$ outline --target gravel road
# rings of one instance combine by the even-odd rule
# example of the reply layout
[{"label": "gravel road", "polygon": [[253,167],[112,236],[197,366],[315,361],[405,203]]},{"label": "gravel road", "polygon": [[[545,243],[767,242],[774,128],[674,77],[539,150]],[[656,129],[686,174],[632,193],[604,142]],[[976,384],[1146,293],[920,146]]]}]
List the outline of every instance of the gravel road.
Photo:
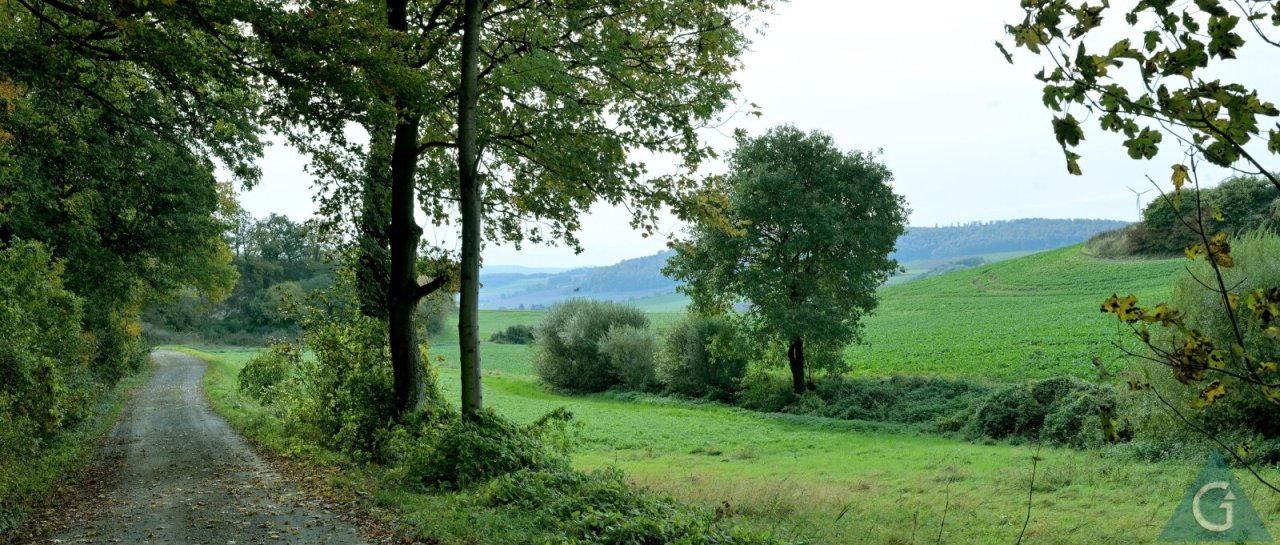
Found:
[{"label": "gravel road", "polygon": [[206,370],[203,360],[175,352],[159,351],[152,353],[158,367],[153,378],[137,392],[105,442],[101,456],[117,469],[89,512],[54,538],[53,543],[102,543],[212,545],[275,543],[322,544],[365,544],[353,525],[343,522],[283,479],[208,407],[200,381]]}]

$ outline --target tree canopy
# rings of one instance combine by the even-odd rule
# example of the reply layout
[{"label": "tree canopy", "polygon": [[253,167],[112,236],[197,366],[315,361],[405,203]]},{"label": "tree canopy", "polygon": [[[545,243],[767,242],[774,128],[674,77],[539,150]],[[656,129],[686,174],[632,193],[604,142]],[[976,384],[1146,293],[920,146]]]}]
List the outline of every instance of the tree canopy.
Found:
[{"label": "tree canopy", "polygon": [[[407,326],[407,306],[455,275],[462,294],[460,338],[466,412],[478,411],[478,336],[473,319],[481,242],[563,242],[576,247],[581,214],[594,202],[629,203],[635,227],[652,230],[659,207],[672,205],[680,214],[696,210],[705,186],[690,172],[712,153],[697,137],[697,128],[714,123],[737,89],[733,74],[746,47],[751,14],[772,4],[768,0],[560,2],[395,1],[386,4],[313,1],[260,18],[254,26],[269,52],[265,69],[274,86],[266,105],[292,140],[311,152],[324,189],[322,208],[335,228],[360,234],[365,305],[372,314],[388,316],[402,410],[412,406],[417,353]],[[437,225],[453,224],[461,215],[462,271],[432,270],[437,281],[419,287],[416,256],[421,230],[413,216],[418,207]],[[633,152],[642,150],[677,157],[685,169],[675,175],[651,176]],[[347,124],[358,124],[370,138],[367,146],[351,142]]]},{"label": "tree canopy", "polygon": [[258,100],[240,67],[224,51],[244,38],[227,12],[231,2],[202,10],[183,4],[4,2],[0,9],[0,106],[0,245],[22,240],[42,241],[65,266],[66,288],[85,299],[85,325],[97,338],[96,370],[106,379],[119,378],[126,360],[138,355],[136,319],[144,304],[185,287],[197,288],[215,299],[226,296],[236,278],[223,236],[223,216],[233,202],[213,174],[216,160],[247,184],[258,176],[252,161],[260,149],[254,115]]},{"label": "tree canopy", "polygon": [[871,153],[841,151],[830,137],[818,132],[806,133],[790,126],[781,126],[753,139],[739,132],[736,149],[729,155],[728,201],[723,212],[727,224],[706,222],[692,227],[689,239],[675,244],[676,254],[669,263],[668,274],[687,283],[681,289],[692,297],[694,311],[722,314],[742,300],[750,305],[746,313],[770,337],[787,345],[794,390],[799,394],[804,388],[806,365],[804,349],[806,343],[821,348],[839,347],[856,338],[861,318],[877,306],[876,290],[898,266],[889,256],[903,230],[906,213],[903,199],[890,188],[891,171]]}]

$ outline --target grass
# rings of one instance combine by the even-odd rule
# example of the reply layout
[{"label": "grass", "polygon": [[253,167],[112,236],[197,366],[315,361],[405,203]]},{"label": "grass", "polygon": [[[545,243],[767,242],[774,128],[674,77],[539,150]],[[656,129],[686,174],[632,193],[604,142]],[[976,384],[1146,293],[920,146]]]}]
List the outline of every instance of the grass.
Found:
[{"label": "grass", "polygon": [[[621,467],[635,484],[707,506],[728,506],[741,522],[818,542],[863,544],[933,542],[945,513],[944,543],[1014,542],[1023,521],[1033,445],[977,444],[936,436],[896,432],[892,427],[820,418],[758,414],[719,405],[683,402],[658,397],[564,396],[546,391],[529,376],[492,371],[485,375],[486,404],[517,421],[527,422],[556,407],[569,408],[583,422],[575,464],[585,469],[607,466]],[[1121,452],[1042,449],[1027,544],[1152,542],[1199,470],[1195,463],[1142,463]],[[515,539],[526,529],[519,514],[484,509],[464,494],[421,494],[392,488],[375,492],[382,502],[396,507],[408,531],[461,543],[478,528]],[[215,407],[243,432],[279,451],[298,450],[254,403],[236,394],[234,376],[253,352],[237,349],[200,353],[214,362],[205,384]],[[1244,473],[1236,475],[1246,494],[1271,528],[1280,527],[1280,498],[1266,491]],[[458,396],[458,376],[451,364],[441,372],[441,388],[452,400]],[[485,343],[486,362],[495,363],[499,356]],[[504,362],[498,367],[519,368],[521,363]]]},{"label": "grass", "polygon": [[[1098,311],[1101,300],[1113,293],[1135,293],[1142,302],[1168,299],[1174,278],[1184,270],[1185,260],[1099,259],[1081,253],[1082,246],[1073,246],[884,288],[880,291],[880,305],[873,314],[864,318],[863,344],[850,346],[845,353],[853,376],[942,376],[1002,382],[1066,375],[1088,378],[1095,377],[1094,356],[1114,371],[1126,365],[1113,342],[1132,343],[1112,317]],[[524,346],[491,346],[484,351],[486,367],[506,373],[530,374]],[[515,324],[536,324],[544,313],[535,311],[481,311],[481,337],[486,340],[492,332]],[[432,340],[440,356],[456,361],[456,332],[448,327],[444,335]],[[651,312],[652,327],[659,333],[681,318],[683,312]]]},{"label": "grass", "polygon": [[[861,544],[937,542],[940,528],[944,543],[1013,543],[1023,525],[1033,445],[975,444],[939,436],[915,434],[892,426],[809,417],[758,414],[723,406],[643,396],[564,396],[544,390],[530,373],[531,347],[483,343],[486,405],[524,423],[556,407],[567,407],[583,422],[575,463],[583,468],[618,466],[643,487],[731,512],[750,525],[820,542]],[[1000,382],[1068,373],[1085,377],[1094,371],[1088,360],[1095,355],[1118,366],[1108,343],[1118,337],[1114,324],[1096,309],[1100,300],[1111,293],[1136,293],[1140,299],[1164,298],[1182,261],[1106,261],[1084,256],[1077,246],[883,289],[881,309],[866,321],[867,345],[849,349],[856,375],[909,374],[959,376]],[[1026,544],[1152,542],[1197,474],[1199,464],[1183,462],[1147,463],[1135,460],[1123,450],[1081,451],[1043,448],[1039,461]],[[478,508],[465,497],[387,491],[381,499],[402,509],[404,522],[418,532],[466,536],[464,519],[504,536],[517,535],[521,519]],[[432,352],[440,357],[442,390],[451,400],[458,397],[455,336],[451,333],[433,340]],[[1280,500],[1246,474],[1236,474],[1246,494],[1270,528],[1280,528]],[[535,323],[540,313],[488,311],[481,314],[482,336],[515,323]],[[241,350],[210,354],[225,385],[247,356]],[[229,398],[214,403],[222,411],[252,413],[252,404],[233,405]],[[680,313],[652,314],[659,330],[679,319]],[[236,426],[255,425],[251,414],[231,417]],[[1264,474],[1274,480],[1277,470],[1268,467]]]},{"label": "grass", "polygon": [[1130,340],[1119,333],[1115,319],[1098,311],[1102,300],[1113,293],[1135,293],[1142,301],[1168,298],[1174,277],[1183,270],[1186,260],[1104,260],[1082,255],[1080,245],[889,287],[880,292],[880,307],[864,321],[863,344],[849,347],[845,354],[855,376],[880,376],[893,374],[960,377],[1004,381],[1064,375],[1083,377],[1097,376],[1091,361],[1096,356],[1113,370],[1123,367],[1121,355],[1112,342]]}]

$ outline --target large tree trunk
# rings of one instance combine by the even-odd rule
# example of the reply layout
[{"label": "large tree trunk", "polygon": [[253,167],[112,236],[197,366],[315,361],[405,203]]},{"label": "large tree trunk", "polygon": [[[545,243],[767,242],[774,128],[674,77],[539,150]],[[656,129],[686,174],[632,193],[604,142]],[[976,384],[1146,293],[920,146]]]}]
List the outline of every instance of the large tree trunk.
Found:
[{"label": "large tree trunk", "polygon": [[805,361],[803,339],[799,336],[791,338],[788,350],[788,359],[793,381],[793,390],[795,394],[799,395],[804,393],[805,389]]},{"label": "large tree trunk", "polygon": [[[391,263],[387,294],[390,351],[392,362],[396,411],[402,415],[418,408],[423,396],[423,373],[414,321],[414,311],[421,296],[416,276],[417,247],[422,233],[414,218],[415,198],[415,172],[417,164],[417,143],[419,128],[419,115],[410,112],[408,102],[398,93],[395,100],[397,115],[391,155],[391,220],[389,234],[390,258]],[[406,0],[387,0],[388,27],[393,30],[407,32]]]},{"label": "large tree trunk", "polygon": [[478,302],[481,231],[481,210],[479,182],[477,172],[478,161],[476,112],[478,73],[479,34],[481,30],[481,0],[464,0],[464,28],[461,56],[461,78],[459,90],[458,129],[458,155],[460,183],[460,201],[462,228],[459,327],[462,411],[464,417],[475,419],[482,407],[478,321]]}]

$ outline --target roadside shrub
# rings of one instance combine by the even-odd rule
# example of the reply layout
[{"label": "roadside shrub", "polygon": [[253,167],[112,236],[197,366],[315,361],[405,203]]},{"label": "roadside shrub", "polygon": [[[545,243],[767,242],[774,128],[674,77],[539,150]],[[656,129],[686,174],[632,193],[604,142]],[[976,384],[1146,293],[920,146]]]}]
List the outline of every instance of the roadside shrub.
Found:
[{"label": "roadside shrub", "polygon": [[623,389],[638,391],[646,391],[651,389],[657,384],[654,360],[655,343],[653,337],[646,329],[625,325],[611,327],[599,343],[599,352],[608,363],[611,372]]},{"label": "roadside shrub", "polygon": [[[1,440],[9,448],[21,443],[33,447],[57,430],[80,420],[88,409],[93,385],[77,379],[88,364],[92,348],[81,334],[80,325],[83,316],[80,299],[63,287],[61,275],[63,268],[41,244],[20,241],[0,251],[0,421],[4,422]],[[21,451],[3,450],[0,456]]]},{"label": "roadside shrub", "polygon": [[564,439],[573,420],[572,414],[562,408],[545,415],[530,425],[519,426],[490,410],[483,411],[475,421],[468,421],[453,411],[436,411],[417,416],[418,421],[396,429],[389,443],[390,459],[397,468],[398,479],[428,488],[461,489],[484,483],[498,477],[522,470],[561,469],[568,466],[568,441]]},{"label": "roadside shrub", "polygon": [[271,340],[268,345],[268,350],[260,353],[248,361],[238,374],[238,387],[240,392],[266,405],[271,404],[276,397],[276,389],[289,375],[292,370],[298,368],[302,360],[300,347],[282,340]]},{"label": "roadside shrub", "polygon": [[89,297],[86,301],[86,308],[93,308],[94,312],[86,314],[83,324],[91,343],[95,348],[94,357],[90,365],[95,375],[101,382],[112,384],[129,374],[140,370],[146,366],[148,359],[148,347],[141,342],[141,324],[132,314],[122,309],[111,308],[110,303],[103,303]]},{"label": "roadside shrub", "polygon": [[378,452],[381,444],[393,424],[389,415],[394,414],[393,382],[385,326],[376,320],[359,315],[309,319],[305,322],[301,348],[309,349],[315,357],[297,360],[298,372],[289,378],[289,403],[285,413],[286,421],[295,427],[299,434],[322,446],[352,455],[358,459],[371,457]]},{"label": "roadside shrub", "polygon": [[491,506],[513,506],[533,514],[542,526],[562,536],[561,541],[567,543],[650,544],[677,543],[691,545],[780,543],[771,537],[756,535],[732,523],[724,514],[686,505],[670,498],[648,494],[629,485],[621,473],[613,469],[586,473],[570,469],[556,471],[520,471],[496,479],[483,492],[483,499]]},{"label": "roadside shrub", "polygon": [[522,345],[534,343],[535,339],[534,327],[526,325],[512,325],[501,331],[496,332],[491,335],[489,341],[500,344],[520,344]]},{"label": "roadside shrub", "polygon": [[705,317],[691,314],[668,331],[656,371],[659,380],[672,392],[690,397],[707,398],[726,401],[733,399],[741,385],[741,381],[747,370],[748,359],[745,341],[731,323],[721,317]]},{"label": "roadside shrub", "polygon": [[536,334],[538,349],[534,361],[534,368],[539,377],[549,385],[566,390],[585,392],[601,392],[620,383],[607,358],[600,352],[600,341],[611,328],[622,326],[648,329],[649,318],[637,308],[615,302],[575,299],[554,306],[537,328]]}]

